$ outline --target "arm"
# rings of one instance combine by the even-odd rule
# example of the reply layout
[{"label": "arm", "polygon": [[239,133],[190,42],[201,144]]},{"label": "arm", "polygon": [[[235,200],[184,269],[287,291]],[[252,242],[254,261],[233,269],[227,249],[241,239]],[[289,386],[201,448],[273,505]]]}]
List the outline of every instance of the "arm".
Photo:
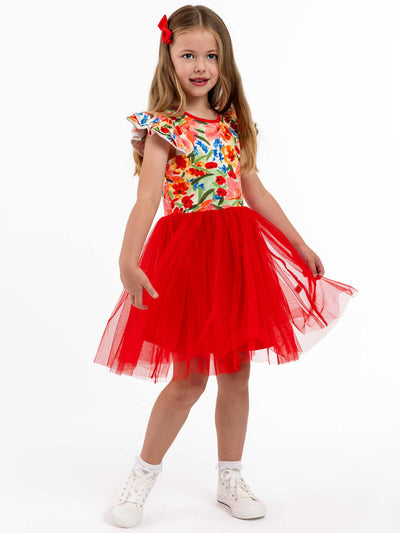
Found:
[{"label": "arm", "polygon": [[243,195],[246,202],[250,207],[272,222],[277,227],[282,231],[295,248],[299,247],[305,244],[304,240],[291,223],[274,197],[266,190],[259,178],[257,173],[253,170],[247,174],[241,176],[242,188]]},{"label": "arm", "polygon": [[253,170],[246,174],[241,176],[242,190],[243,196],[250,208],[256,211],[270,221],[283,232],[293,246],[316,277],[320,277],[324,275],[325,270],[321,261],[317,254],[308,246],[289,220],[278,203],[270,193],[266,190],[255,171]]},{"label": "arm", "polygon": [[137,192],[137,200],[129,216],[123,239],[123,242],[119,258],[120,276],[125,289],[131,293],[131,303],[142,309],[147,308],[142,305],[142,287],[145,287],[149,294],[154,295],[157,293],[145,274],[138,266],[138,262],[144,244],[160,202],[162,189],[165,173],[165,169],[171,144],[156,133],[146,137],[142,164]]},{"label": "arm", "polygon": [[170,144],[158,135],[154,134],[148,137],[147,135],[144,150],[144,154],[137,191],[137,200],[129,216],[123,240],[119,261],[119,265],[121,269],[128,268],[133,265],[137,266],[141,251],[152,223],[160,202],[163,183]]}]

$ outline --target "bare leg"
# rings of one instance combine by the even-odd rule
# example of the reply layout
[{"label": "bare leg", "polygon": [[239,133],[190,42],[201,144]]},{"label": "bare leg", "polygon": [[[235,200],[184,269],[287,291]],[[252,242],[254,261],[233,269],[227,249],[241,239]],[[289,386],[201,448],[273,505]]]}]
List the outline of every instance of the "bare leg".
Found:
[{"label": "bare leg", "polygon": [[238,461],[242,459],[243,450],[247,427],[249,408],[249,397],[248,382],[250,370],[250,363],[244,365],[240,372],[229,374],[221,374],[217,375],[218,387],[218,391],[215,414],[215,423],[217,432],[218,446],[218,461]]},{"label": "bare leg", "polygon": [[208,376],[196,373],[191,375],[185,380],[171,381],[160,393],[153,407],[149,420],[141,453],[140,455],[143,460],[151,464],[159,464],[176,437],[187,418],[191,408],[205,389],[208,378]]}]

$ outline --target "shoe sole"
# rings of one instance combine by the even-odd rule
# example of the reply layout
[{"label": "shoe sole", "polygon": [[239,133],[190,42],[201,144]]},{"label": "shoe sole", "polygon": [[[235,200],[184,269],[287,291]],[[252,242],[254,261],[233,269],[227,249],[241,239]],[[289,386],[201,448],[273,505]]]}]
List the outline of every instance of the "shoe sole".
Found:
[{"label": "shoe sole", "polygon": [[251,516],[252,515],[246,516],[239,516],[234,514],[232,508],[226,503],[217,499],[217,502],[222,504],[224,505],[230,510],[233,517],[241,519],[247,519],[245,520],[251,519],[255,519],[262,518],[266,515],[265,514],[261,515]]},{"label": "shoe sole", "polygon": [[122,528],[134,528],[142,522],[143,514],[134,519],[125,518],[127,519],[125,520],[118,516],[118,512],[114,515],[113,509],[115,509],[112,507],[108,509],[113,522],[113,524]]}]

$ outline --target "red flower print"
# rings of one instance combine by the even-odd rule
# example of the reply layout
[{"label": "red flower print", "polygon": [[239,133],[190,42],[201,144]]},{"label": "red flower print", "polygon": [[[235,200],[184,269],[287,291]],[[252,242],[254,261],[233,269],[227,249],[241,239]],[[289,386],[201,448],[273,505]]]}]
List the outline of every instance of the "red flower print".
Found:
[{"label": "red flower print", "polygon": [[193,204],[193,202],[191,198],[193,195],[193,194],[189,197],[190,196],[185,196],[182,200],[182,202],[185,208],[188,208],[192,206]]},{"label": "red flower print", "polygon": [[181,169],[185,169],[187,165],[187,158],[181,155],[177,155],[175,158],[175,164],[177,168]]},{"label": "red flower print", "polygon": [[189,187],[189,183],[182,180],[177,182],[172,185],[174,195],[181,195],[186,194],[187,191]]},{"label": "red flower print", "polygon": [[[176,134],[176,142],[180,149],[171,160],[167,161],[163,191],[163,199],[165,214],[190,212],[200,210],[212,210],[230,205],[243,205],[240,172],[240,155],[241,149],[237,116],[228,114],[224,115],[219,123],[199,124],[187,115],[177,115],[158,124],[157,131],[161,134],[170,136]],[[199,138],[204,142],[196,145]],[[199,146],[199,152],[194,148]],[[218,143],[213,142],[218,138]]]},{"label": "red flower print", "polygon": [[229,169],[228,174],[232,179],[236,180],[237,178],[236,174],[231,169],[230,171]]},{"label": "red flower print", "polygon": [[193,168],[189,168],[187,171],[188,174],[192,174],[198,177],[206,175],[206,172],[202,171],[203,170],[198,170],[192,167]]},{"label": "red flower print", "polygon": [[233,131],[238,132],[239,130],[239,128],[237,122],[234,120],[230,122],[230,126]]}]

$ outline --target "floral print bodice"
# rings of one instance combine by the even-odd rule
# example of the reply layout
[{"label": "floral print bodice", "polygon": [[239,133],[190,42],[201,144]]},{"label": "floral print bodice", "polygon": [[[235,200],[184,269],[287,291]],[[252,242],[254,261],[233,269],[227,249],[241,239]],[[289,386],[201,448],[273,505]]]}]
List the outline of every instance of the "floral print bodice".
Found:
[{"label": "floral print bodice", "polygon": [[[218,113],[217,119],[211,120],[198,117],[186,112],[180,116],[169,117],[159,113],[138,112],[126,117],[132,123],[131,142],[134,149],[143,157],[145,139],[146,135],[155,133],[165,138],[175,149],[175,154],[167,161],[162,196],[165,216],[175,212],[193,212],[199,210],[211,210],[243,205],[243,200],[240,175],[240,142],[236,115],[234,111],[222,114]],[[257,123],[253,124],[258,134]]]}]

